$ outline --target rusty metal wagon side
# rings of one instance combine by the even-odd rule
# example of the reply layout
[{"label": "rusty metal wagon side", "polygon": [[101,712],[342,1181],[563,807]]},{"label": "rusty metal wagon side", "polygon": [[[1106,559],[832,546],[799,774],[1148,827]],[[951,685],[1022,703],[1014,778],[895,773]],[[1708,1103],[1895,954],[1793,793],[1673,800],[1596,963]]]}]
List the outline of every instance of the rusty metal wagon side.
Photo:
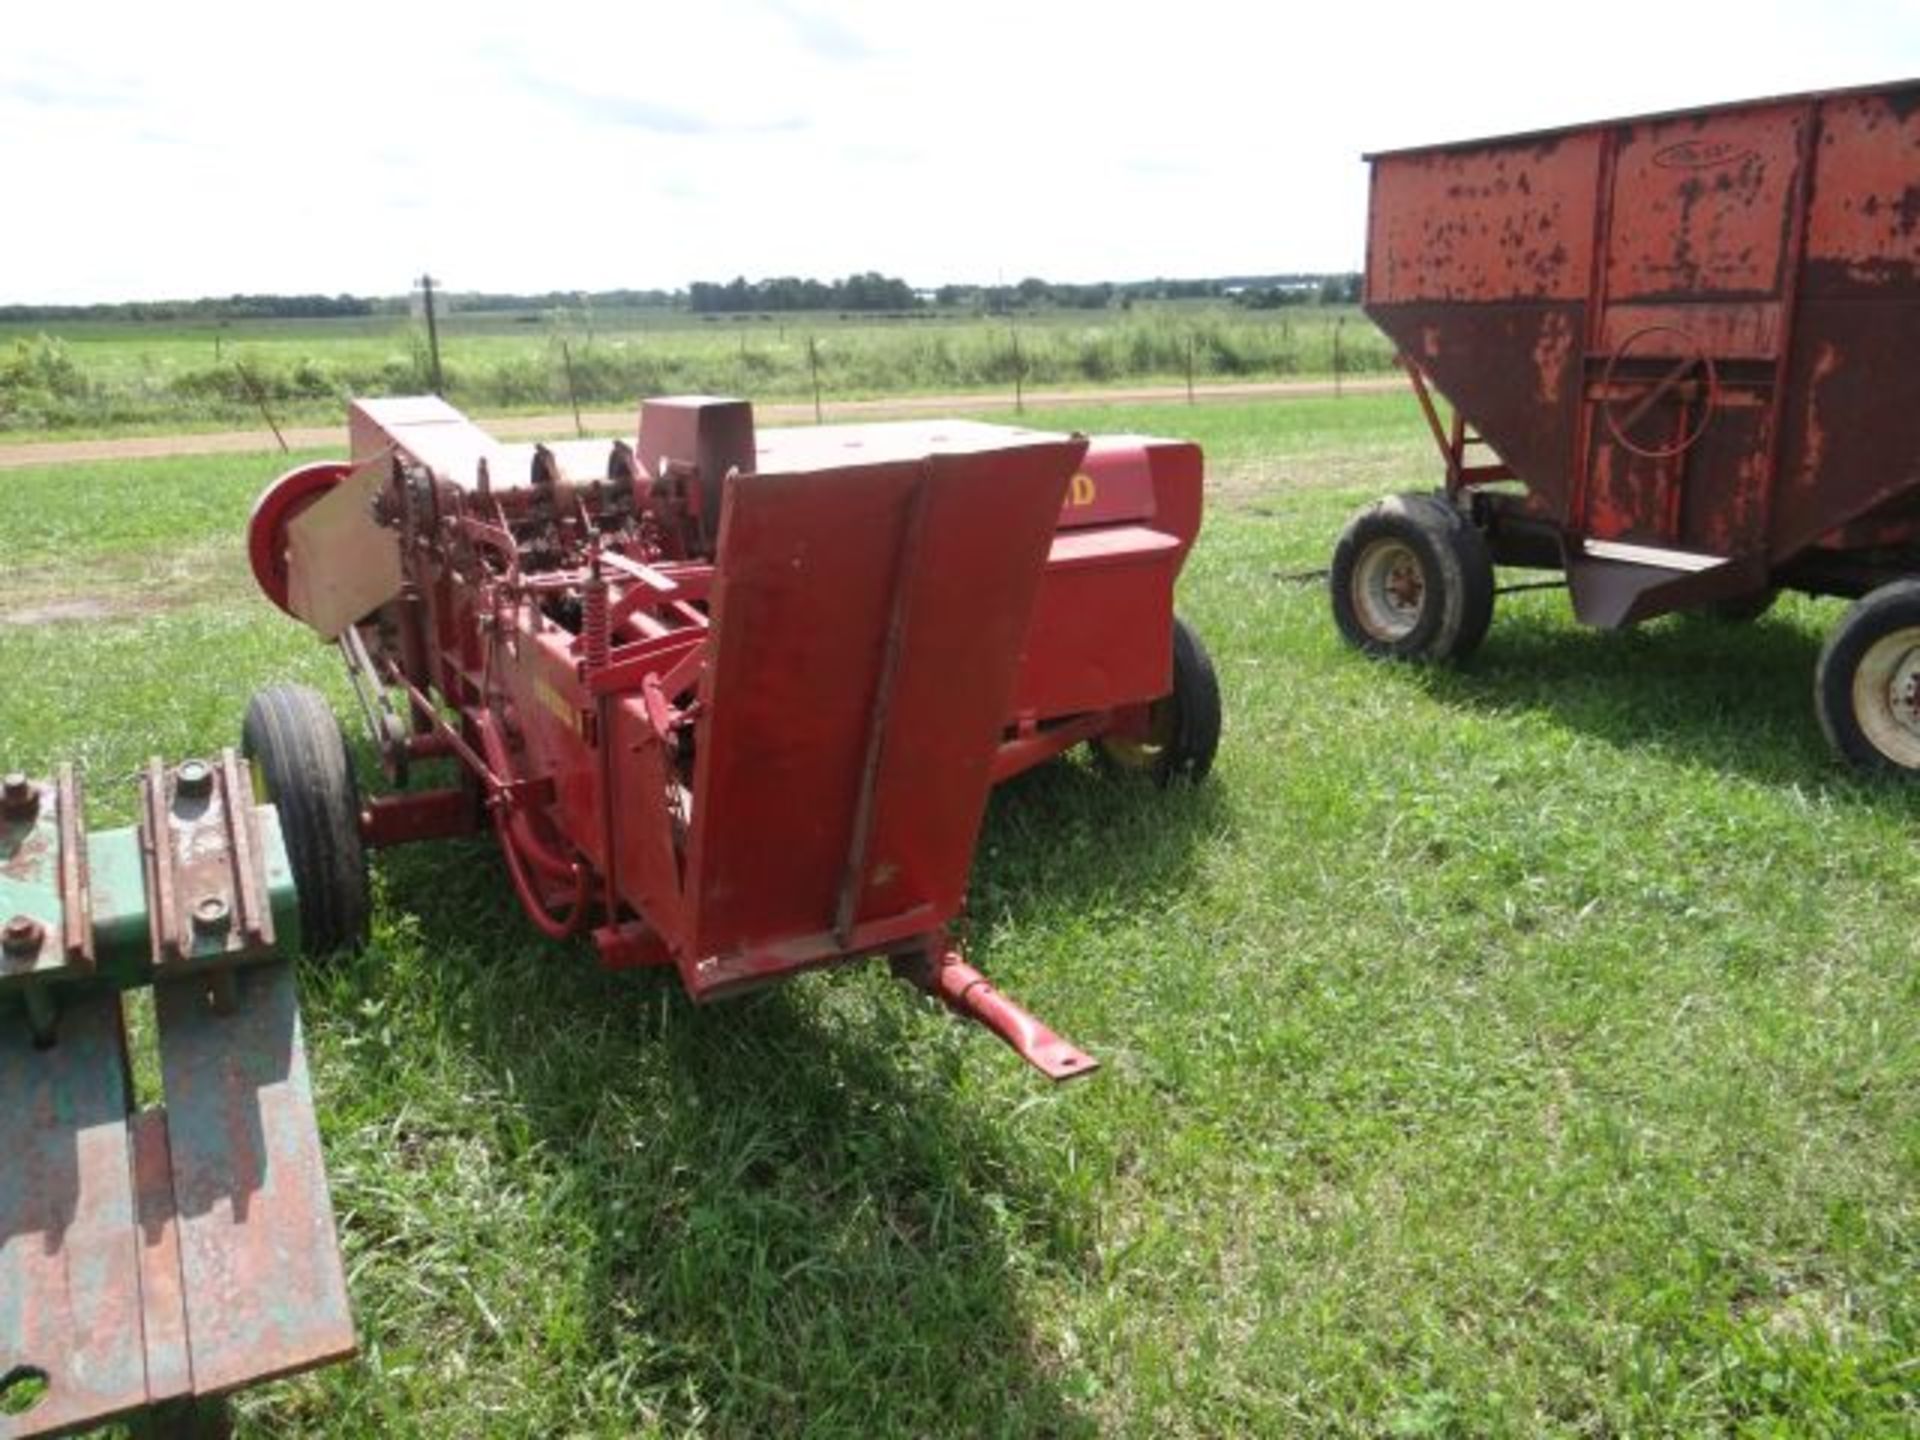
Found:
[{"label": "rusty metal wagon side", "polygon": [[1828,639],[1815,680],[1816,709],[1837,751],[1859,765],[1920,774],[1920,81],[1762,100],[1373,155],[1365,310],[1399,347],[1445,467],[1440,494],[1396,497],[1357,514],[1335,549],[1330,600],[1348,641],[1374,654],[1433,660],[1468,654],[1487,632],[1496,564],[1563,569],[1579,620],[1611,629],[1679,610],[1752,619],[1784,588],[1859,600]]}]

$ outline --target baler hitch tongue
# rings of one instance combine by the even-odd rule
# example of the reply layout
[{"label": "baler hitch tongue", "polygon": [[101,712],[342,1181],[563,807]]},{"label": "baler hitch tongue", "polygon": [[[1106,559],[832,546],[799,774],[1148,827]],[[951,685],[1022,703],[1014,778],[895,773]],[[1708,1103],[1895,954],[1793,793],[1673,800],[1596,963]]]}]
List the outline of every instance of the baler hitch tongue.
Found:
[{"label": "baler hitch tongue", "polygon": [[981,972],[949,949],[936,959],[929,955],[896,960],[896,972],[937,999],[957,1015],[976,1022],[1003,1040],[1017,1055],[1052,1080],[1061,1081],[1088,1074],[1098,1068],[1098,1062],[995,988]]},{"label": "baler hitch tongue", "polygon": [[[153,764],[141,776],[141,824],[88,834],[72,767],[47,782],[9,774],[0,816],[0,1170],[0,1439],[66,1433],[122,1418],[200,1426],[229,1391],[351,1355],[354,1339],[302,1041],[293,965],[276,947],[298,933],[297,899],[275,809],[254,804],[247,770],[229,750],[213,763]],[[136,1109],[122,992],[151,984],[163,1105]]]}]

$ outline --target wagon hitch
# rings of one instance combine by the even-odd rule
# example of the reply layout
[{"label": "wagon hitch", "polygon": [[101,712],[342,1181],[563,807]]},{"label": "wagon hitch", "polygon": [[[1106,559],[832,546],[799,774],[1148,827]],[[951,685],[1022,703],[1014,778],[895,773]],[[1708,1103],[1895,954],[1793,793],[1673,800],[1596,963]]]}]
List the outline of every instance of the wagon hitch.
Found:
[{"label": "wagon hitch", "polygon": [[1056,1033],[1013,1000],[997,990],[978,969],[966,962],[957,952],[939,945],[929,950],[893,959],[894,974],[932,995],[956,1015],[974,1021],[1002,1039],[1020,1057],[1049,1078],[1057,1081],[1076,1078],[1099,1068],[1096,1060]]}]

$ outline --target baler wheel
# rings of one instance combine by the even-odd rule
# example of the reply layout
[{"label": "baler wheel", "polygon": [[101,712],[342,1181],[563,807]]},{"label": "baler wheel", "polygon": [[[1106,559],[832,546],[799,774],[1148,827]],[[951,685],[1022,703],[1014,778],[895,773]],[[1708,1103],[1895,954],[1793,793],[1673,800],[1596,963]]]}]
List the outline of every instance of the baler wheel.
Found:
[{"label": "baler wheel", "polygon": [[1222,707],[1217,677],[1208,653],[1191,627],[1177,615],[1173,619],[1172,691],[1149,706],[1147,738],[1139,739],[1103,735],[1092,743],[1097,759],[1115,769],[1148,772],[1162,787],[1181,774],[1197,784],[1207,776],[1218,746],[1222,721]]},{"label": "baler wheel", "polygon": [[1480,645],[1491,621],[1494,582],[1492,561],[1483,535],[1447,498],[1437,494],[1402,494],[1378,501],[1354,515],[1336,543],[1329,575],[1331,604],[1338,628],[1350,644],[1368,654],[1389,658],[1437,661],[1464,657]]},{"label": "baler wheel", "polygon": [[249,562],[260,589],[276,606],[289,614],[289,580],[287,564],[287,527],[298,514],[333,489],[353,468],[345,462],[327,461],[300,466],[282,475],[259,496],[248,520],[247,537]]},{"label": "baler wheel", "polygon": [[1829,742],[1842,757],[1861,769],[1911,777],[1920,776],[1920,580],[1900,580],[1881,586],[1857,601],[1830,633],[1816,666],[1814,690],[1817,714]]},{"label": "baler wheel", "polygon": [[298,893],[303,953],[316,957],[359,947],[367,938],[370,906],[357,785],[339,725],[325,698],[305,686],[273,685],[254,692],[243,723],[242,750],[250,765],[256,801],[276,805]]}]

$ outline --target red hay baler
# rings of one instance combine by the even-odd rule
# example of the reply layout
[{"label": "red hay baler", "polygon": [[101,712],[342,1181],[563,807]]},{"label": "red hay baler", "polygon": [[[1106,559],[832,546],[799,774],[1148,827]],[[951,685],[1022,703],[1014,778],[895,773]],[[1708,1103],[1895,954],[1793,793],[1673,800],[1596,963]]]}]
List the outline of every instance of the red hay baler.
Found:
[{"label": "red hay baler", "polygon": [[[672,965],[694,1000],[714,999],[842,959],[881,957],[958,1013],[983,1023],[1051,1078],[1085,1074],[1095,1063],[990,986],[950,945],[990,785],[1089,741],[1115,765],[1198,781],[1208,771],[1220,730],[1219,690],[1201,643],[1173,613],[1173,587],[1201,521],[1202,457],[1193,444],[1136,438],[1096,440],[960,421],[756,431],[748,403],[695,397],[643,403],[637,441],[501,445],[437,398],[360,401],[350,412],[351,460],[294,469],[262,494],[249,525],[250,562],[266,595],[341,649],[393,793],[362,800],[334,716],[314,691],[277,685],[254,696],[243,734],[260,794],[280,807],[310,950],[354,945],[367,928],[364,848],[491,829],[526,915],[547,936],[588,936],[606,966]],[[457,761],[459,784],[408,790],[409,769],[429,757]]]}]

